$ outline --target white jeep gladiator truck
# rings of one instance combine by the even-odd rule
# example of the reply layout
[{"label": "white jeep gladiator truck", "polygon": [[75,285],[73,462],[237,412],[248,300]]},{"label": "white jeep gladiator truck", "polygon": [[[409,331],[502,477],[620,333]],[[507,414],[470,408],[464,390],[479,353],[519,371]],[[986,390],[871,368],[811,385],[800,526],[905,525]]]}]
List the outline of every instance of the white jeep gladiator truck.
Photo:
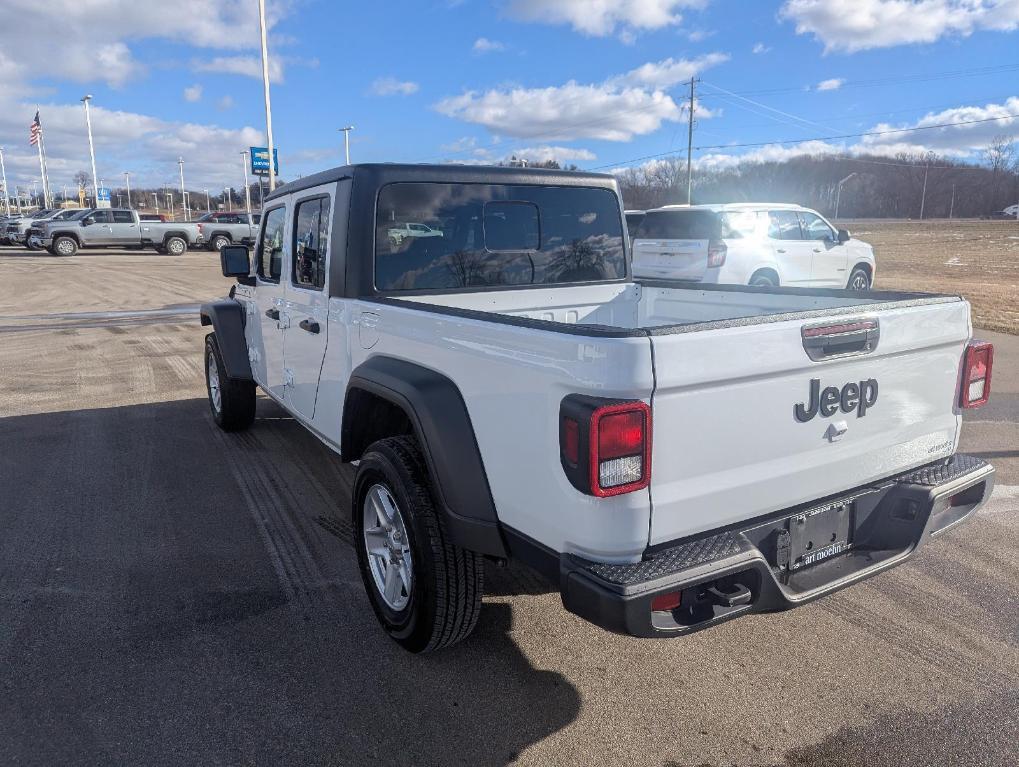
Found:
[{"label": "white jeep gladiator truck", "polygon": [[[972,340],[969,304],[955,295],[663,283],[632,279],[622,205],[611,176],[530,169],[355,164],[287,183],[267,198],[254,251],[228,244],[220,253],[224,275],[237,278],[228,298],[202,306],[209,406],[224,430],[246,429],[255,419],[257,386],[357,470],[350,513],[359,564],[372,607],[388,634],[415,653],[453,644],[471,633],[480,612],[484,558],[522,560],[552,580],[568,610],[608,630],[649,637],[680,636],[742,615],[793,608],[902,563],[925,541],[967,519],[992,491],[993,468],[978,458],[956,453],[963,409],[984,404],[990,391],[992,348]],[[392,221],[441,221],[443,237],[391,239]]]}]

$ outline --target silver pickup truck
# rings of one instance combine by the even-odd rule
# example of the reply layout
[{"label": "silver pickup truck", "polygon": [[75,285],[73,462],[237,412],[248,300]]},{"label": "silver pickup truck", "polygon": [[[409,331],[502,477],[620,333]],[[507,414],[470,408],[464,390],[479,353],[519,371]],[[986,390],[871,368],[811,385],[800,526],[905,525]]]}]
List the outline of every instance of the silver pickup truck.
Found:
[{"label": "silver pickup truck", "polygon": [[224,245],[239,244],[250,245],[254,243],[260,221],[260,214],[234,211],[221,211],[208,214],[197,220],[198,227],[209,250],[220,251]]},{"label": "silver pickup truck", "polygon": [[182,255],[190,247],[200,247],[203,243],[202,235],[196,223],[140,221],[137,211],[126,209],[91,209],[87,213],[69,221],[41,222],[34,226],[30,242],[46,249],[53,255],[72,256],[81,248],[115,247],[138,248],[153,247],[157,252],[173,255]]},{"label": "silver pickup truck", "polygon": [[64,221],[77,215],[84,209],[78,208],[70,208],[66,209],[45,209],[37,211],[33,214],[20,217],[14,217],[5,222],[4,230],[0,239],[0,244],[25,245],[31,249],[37,249],[30,241],[32,228],[37,226],[43,222],[54,221]]}]

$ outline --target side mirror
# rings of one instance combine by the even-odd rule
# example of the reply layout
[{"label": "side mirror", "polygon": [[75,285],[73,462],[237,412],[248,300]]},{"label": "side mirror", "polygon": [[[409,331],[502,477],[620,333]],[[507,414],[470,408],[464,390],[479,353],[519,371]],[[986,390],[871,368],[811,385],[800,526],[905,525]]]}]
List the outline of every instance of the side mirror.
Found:
[{"label": "side mirror", "polygon": [[255,283],[250,276],[250,261],[248,249],[245,245],[226,245],[220,251],[221,268],[224,276],[237,278],[238,283],[250,285]]},{"label": "side mirror", "polygon": [[837,235],[837,239],[839,244],[843,244],[849,241],[851,237],[850,232],[845,229],[839,229]]}]

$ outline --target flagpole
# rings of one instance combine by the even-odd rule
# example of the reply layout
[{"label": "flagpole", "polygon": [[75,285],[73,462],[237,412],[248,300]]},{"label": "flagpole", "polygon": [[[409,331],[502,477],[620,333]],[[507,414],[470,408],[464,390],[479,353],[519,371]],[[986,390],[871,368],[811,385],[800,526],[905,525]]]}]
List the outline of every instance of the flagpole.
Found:
[{"label": "flagpole", "polygon": [[39,143],[43,161],[43,180],[44,192],[55,205],[55,196],[51,189],[48,176],[48,163],[45,150],[43,132],[40,126],[39,139]]},{"label": "flagpole", "polygon": [[43,186],[43,208],[49,208],[47,191],[45,179],[45,170],[42,152],[41,137],[41,126],[40,124],[39,134],[35,143],[38,153],[40,168],[40,173]]},{"label": "flagpole", "polygon": [[2,175],[2,179],[4,191],[4,198],[6,214],[9,218],[11,214],[9,194],[7,183],[5,167],[3,157],[3,148],[0,146],[0,175]]}]

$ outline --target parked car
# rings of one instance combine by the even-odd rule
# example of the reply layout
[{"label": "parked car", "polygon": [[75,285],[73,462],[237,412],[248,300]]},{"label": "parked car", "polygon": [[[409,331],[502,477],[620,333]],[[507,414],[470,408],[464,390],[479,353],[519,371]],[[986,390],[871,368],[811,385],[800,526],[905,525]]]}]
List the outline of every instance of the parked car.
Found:
[{"label": "parked car", "polygon": [[140,222],[138,214],[134,209],[109,209],[90,209],[83,215],[71,221],[43,222],[35,239],[36,243],[54,255],[72,256],[81,248],[109,247],[154,248],[157,252],[181,255],[190,247],[202,246],[203,240],[196,223],[176,223]]},{"label": "parked car", "polygon": [[27,233],[34,223],[60,215],[63,211],[59,209],[50,208],[37,210],[29,214],[14,217],[6,223],[3,233],[3,244],[12,245],[27,245]]},{"label": "parked car", "polygon": [[1007,207],[1001,211],[997,211],[985,217],[996,220],[1019,220],[1019,204]]},{"label": "parked car", "polygon": [[89,209],[81,208],[68,208],[60,210],[56,213],[40,219],[32,220],[24,235],[24,243],[27,248],[31,250],[37,250],[41,247],[38,238],[44,226],[49,223],[58,222],[67,222],[75,220],[86,214]]},{"label": "parked car", "polygon": [[[681,636],[746,614],[792,608],[899,565],[929,539],[968,519],[992,492],[993,468],[982,459],[955,453],[963,409],[985,404],[990,390],[992,347],[970,340],[970,306],[958,296],[887,292],[778,291],[740,286],[633,282],[617,181],[608,175],[531,169],[379,164],[342,167],[291,182],[267,196],[254,257],[243,246],[225,246],[220,255],[224,275],[236,279],[228,298],[202,305],[208,402],[215,423],[230,432],[254,423],[257,386],[355,469],[352,504],[337,499],[338,514],[350,514],[359,567],[374,613],[389,635],[411,652],[434,650],[469,635],[480,615],[484,558],[520,560],[550,578],[567,609],[606,629],[642,636]],[[426,212],[444,222],[445,236],[391,242],[389,222],[419,218]]]},{"label": "parked car", "polygon": [[873,249],[868,244],[852,238],[848,230],[836,228],[817,212],[797,205],[754,203],[717,205],[668,206],[647,212],[633,240],[633,273],[641,278],[695,281],[705,283],[800,287],[868,289],[873,285],[876,267]]},{"label": "parked car", "polygon": [[421,223],[406,223],[388,228],[388,237],[396,244],[398,244],[407,238],[438,237],[443,237],[442,231]]},{"label": "parked car", "polygon": [[197,222],[208,249],[218,251],[225,245],[235,243],[248,245],[253,243],[260,219],[260,213],[250,213],[242,212],[215,212],[202,217]]}]

